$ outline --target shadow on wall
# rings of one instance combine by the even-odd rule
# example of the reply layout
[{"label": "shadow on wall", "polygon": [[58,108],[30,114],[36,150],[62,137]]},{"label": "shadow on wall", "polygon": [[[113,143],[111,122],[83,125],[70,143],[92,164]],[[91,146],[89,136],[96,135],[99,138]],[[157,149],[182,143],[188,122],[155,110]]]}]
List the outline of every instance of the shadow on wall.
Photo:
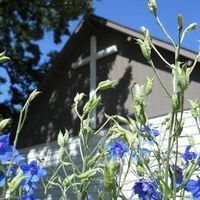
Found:
[{"label": "shadow on wall", "polygon": [[[131,66],[127,66],[125,72],[117,82],[117,83],[113,89],[110,89],[106,91],[102,92],[102,98],[103,106],[100,110],[100,113],[105,113],[111,115],[117,114],[119,115],[126,116],[129,114],[130,114],[126,108],[125,108],[124,104],[126,101],[130,93],[129,88],[130,84],[132,80],[132,73]],[[102,123],[102,121],[99,122]]]},{"label": "shadow on wall", "polygon": [[[42,92],[31,104],[25,124],[23,129],[20,135],[19,140],[18,147],[20,148],[48,142],[56,140],[58,134],[60,130],[64,131],[66,128],[72,134],[77,135],[79,128],[79,120],[75,114],[72,107],[74,98],[77,92],[84,92],[85,94],[89,94],[89,66],[85,66],[81,68],[74,70],[70,69],[66,72],[61,72],[53,70],[48,74],[44,84],[39,88]],[[129,81],[131,78],[130,71],[129,68],[119,82],[114,90],[108,92],[112,93],[103,92],[103,103],[105,106],[105,111],[110,110],[107,102],[113,101],[115,102],[112,106],[111,110],[114,109],[114,111],[120,112],[125,114],[127,112],[124,110],[119,110],[124,106],[121,106],[126,99],[128,94],[128,89]],[[104,68],[105,70],[102,71],[103,75],[103,80],[107,79],[109,71],[111,70],[115,62],[116,56],[111,56],[109,61]],[[120,90],[127,90],[126,95],[120,95]],[[118,108],[114,107],[119,104]]]}]

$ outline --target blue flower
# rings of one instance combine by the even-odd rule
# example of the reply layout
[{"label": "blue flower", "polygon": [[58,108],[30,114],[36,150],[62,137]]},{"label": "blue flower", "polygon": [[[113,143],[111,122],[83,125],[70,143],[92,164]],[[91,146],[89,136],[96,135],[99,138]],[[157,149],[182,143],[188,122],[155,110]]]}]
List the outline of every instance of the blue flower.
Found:
[{"label": "blue flower", "polygon": [[195,198],[199,198],[200,196],[200,180],[198,177],[198,180],[192,180],[192,179],[188,181],[184,189],[188,192],[191,192],[194,199]]},{"label": "blue flower", "polygon": [[136,194],[137,194],[139,198],[139,200],[161,200],[162,198],[161,199],[161,194],[157,191],[157,187],[156,184],[155,184],[150,181],[146,179],[140,179],[139,181],[135,183],[134,187],[132,188],[135,195]]},{"label": "blue flower", "polygon": [[132,153],[132,157],[134,161],[139,162],[140,162],[141,158],[144,158],[149,157],[150,153],[150,151],[148,149],[144,148],[139,148],[139,147],[133,152]]},{"label": "blue flower", "polygon": [[46,176],[47,173],[46,170],[37,165],[37,161],[31,161],[31,163],[29,164],[25,163],[21,164],[21,168],[24,173],[25,178],[22,182],[22,186],[25,191],[28,192],[32,193],[34,189],[35,189],[39,186],[38,185],[39,180],[45,176]]},{"label": "blue flower", "polygon": [[114,141],[110,146],[108,150],[112,159],[114,160],[118,160],[119,159],[123,157],[121,156],[125,155],[123,154],[129,151],[129,148],[119,140],[114,140]]},{"label": "blue flower", "polygon": [[182,183],[183,179],[183,171],[180,167],[176,165],[172,165],[171,167],[174,172],[176,180],[176,184],[180,185]]},{"label": "blue flower", "polygon": [[[142,133],[146,133],[153,134],[154,137],[156,137],[160,135],[160,133],[157,129],[153,128],[152,127],[151,123],[150,125],[144,126],[139,129]],[[153,142],[153,140],[151,136],[149,135],[145,135],[145,137],[147,137],[150,142]]]},{"label": "blue flower", "polygon": [[35,194],[33,193],[26,193],[28,194],[24,194],[22,198],[22,200],[36,200]]},{"label": "blue flower", "polygon": [[181,156],[186,162],[188,165],[189,161],[190,161],[194,159],[196,159],[197,155],[195,152],[191,152],[189,151],[192,146],[191,145],[187,145],[189,146],[186,146],[185,152],[181,154]]},{"label": "blue flower", "polygon": [[6,184],[5,183],[6,178],[4,173],[0,172],[0,187],[2,187]]},{"label": "blue flower", "polygon": [[5,164],[11,161],[12,157],[13,154],[14,156],[14,158],[13,163],[18,164],[24,160],[25,159],[22,155],[21,156],[17,150],[13,148],[13,146],[9,144],[10,136],[9,134],[5,135],[1,135],[0,138],[0,162],[3,164]]}]

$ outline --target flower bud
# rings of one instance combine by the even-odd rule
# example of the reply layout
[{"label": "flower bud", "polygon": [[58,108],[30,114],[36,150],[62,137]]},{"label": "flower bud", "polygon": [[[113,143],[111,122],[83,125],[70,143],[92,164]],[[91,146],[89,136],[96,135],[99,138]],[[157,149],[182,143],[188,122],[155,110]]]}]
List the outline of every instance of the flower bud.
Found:
[{"label": "flower bud", "polygon": [[114,81],[108,80],[104,81],[103,81],[98,84],[98,89],[101,90],[105,90],[111,88],[113,88],[113,85]]},{"label": "flower bud", "polygon": [[115,119],[120,122],[126,124],[128,124],[128,120],[125,118],[119,115],[115,115]]},{"label": "flower bud", "polygon": [[189,25],[185,30],[185,32],[189,32],[195,29],[196,29],[197,25],[197,23],[193,23]]},{"label": "flower bud", "polygon": [[87,180],[91,178],[97,173],[97,169],[89,169],[89,170],[77,176],[79,178],[86,181]]},{"label": "flower bud", "polygon": [[116,186],[115,183],[115,175],[116,163],[111,161],[111,162],[105,164],[104,171],[104,185],[105,189],[107,192],[112,193]]},{"label": "flower bud", "polygon": [[141,39],[136,39],[138,44],[139,44],[140,47],[143,55],[147,60],[148,62],[151,58],[151,47],[149,41],[147,40],[142,41]]},{"label": "flower bud", "polygon": [[200,101],[199,100],[195,100],[195,101],[190,100],[189,102],[190,104],[192,116],[195,118],[200,117]]},{"label": "flower bud", "polygon": [[86,114],[88,113],[93,109],[100,105],[101,99],[101,98],[99,95],[98,97],[94,96],[95,97],[91,97],[88,102],[84,105],[83,109],[83,113]]},{"label": "flower bud", "polygon": [[144,85],[141,85],[141,86],[137,84],[136,83],[133,87],[133,91],[132,91],[134,95],[134,100],[136,104],[143,104],[145,99],[143,98],[145,98]]},{"label": "flower bud", "polygon": [[148,29],[146,27],[142,26],[141,29],[142,32],[144,36],[144,42],[146,40],[150,43],[151,42],[151,38],[150,33]]},{"label": "flower bud", "polygon": [[187,69],[187,65],[183,65],[182,68],[178,67],[177,70],[177,84],[179,87],[181,91],[182,91],[186,90],[189,85],[189,69]]},{"label": "flower bud", "polygon": [[139,105],[135,106],[135,112],[136,118],[141,125],[145,125],[146,123],[146,117],[144,109],[144,105]]},{"label": "flower bud", "polygon": [[143,177],[144,175],[144,168],[139,162],[136,166],[136,170],[139,176]]},{"label": "flower bud", "polygon": [[19,186],[21,182],[25,177],[22,170],[19,170],[21,171],[17,174],[18,175],[14,177],[11,181],[11,182],[8,183],[9,189],[11,192],[15,191]]},{"label": "flower bud", "polygon": [[177,20],[178,24],[178,28],[180,31],[183,27],[184,21],[183,23],[183,18],[182,14],[179,13],[178,16]]},{"label": "flower bud", "polygon": [[150,95],[152,91],[153,85],[153,83],[154,79],[149,79],[147,76],[147,82],[145,86],[145,90],[146,96]]},{"label": "flower bud", "polygon": [[156,17],[157,13],[157,7],[156,0],[148,0],[148,5],[150,12],[152,12]]},{"label": "flower bud", "polygon": [[74,99],[74,103],[77,104],[80,102],[85,95],[84,93],[79,93],[81,94],[77,93]]},{"label": "flower bud", "polygon": [[57,142],[60,147],[64,147],[67,141],[68,141],[69,135],[68,131],[66,130],[65,129],[65,134],[63,135],[61,131],[60,131],[58,135]]},{"label": "flower bud", "polygon": [[177,113],[178,111],[179,113],[180,107],[180,93],[175,93],[177,94],[173,94],[172,97],[172,105],[173,111]]}]

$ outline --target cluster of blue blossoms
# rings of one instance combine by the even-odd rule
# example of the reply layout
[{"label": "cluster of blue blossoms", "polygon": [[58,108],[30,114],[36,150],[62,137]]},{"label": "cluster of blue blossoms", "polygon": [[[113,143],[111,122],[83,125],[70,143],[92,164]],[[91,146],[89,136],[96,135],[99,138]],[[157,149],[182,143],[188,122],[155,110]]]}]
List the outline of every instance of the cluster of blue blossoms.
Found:
[{"label": "cluster of blue blossoms", "polygon": [[[46,176],[47,173],[45,169],[38,165],[37,161],[33,161],[28,164],[26,163],[25,158],[24,156],[20,155],[20,153],[11,145],[10,144],[9,138],[10,134],[5,134],[7,135],[1,135],[0,138],[0,167],[1,165],[0,174],[0,188],[6,187],[7,182],[18,175],[19,175],[20,172],[23,172],[23,176],[19,186],[22,188],[23,194],[22,199],[25,200],[32,200],[36,199],[35,194],[34,195],[35,190],[38,186],[39,182],[42,178]],[[12,165],[9,164],[11,163]]]},{"label": "cluster of blue blossoms", "polygon": [[[155,181],[155,178],[152,182],[150,179],[143,178],[141,178],[137,181],[136,181],[132,189],[134,195],[138,195],[139,200],[162,200],[162,194],[158,191],[158,187],[159,181]],[[115,161],[121,159],[123,159],[124,154],[131,152],[127,145],[126,145],[120,140],[115,140],[113,141],[108,150],[112,160]],[[200,199],[200,177],[196,180],[191,179],[184,184],[186,185],[183,185],[185,191],[190,192],[192,195],[194,199]],[[180,154],[181,158],[185,161],[185,166],[184,168],[185,170],[191,161],[196,159],[198,155],[194,152],[190,151],[190,150],[192,146],[188,145],[185,150],[185,152]],[[184,175],[184,170],[180,167],[177,165],[172,165],[171,167],[174,172],[177,186],[181,185],[183,183]],[[140,151],[140,156],[144,157],[149,156],[150,152],[148,149],[136,147],[135,150],[136,148],[137,154],[136,152],[132,152],[132,157],[134,161],[139,161],[138,155],[138,151]],[[159,135],[159,131],[158,130],[154,129],[150,131],[154,136],[155,137]],[[144,127],[141,131],[141,132],[145,133],[145,131]],[[200,167],[200,160],[198,164]],[[152,142],[151,140],[150,143]]]}]

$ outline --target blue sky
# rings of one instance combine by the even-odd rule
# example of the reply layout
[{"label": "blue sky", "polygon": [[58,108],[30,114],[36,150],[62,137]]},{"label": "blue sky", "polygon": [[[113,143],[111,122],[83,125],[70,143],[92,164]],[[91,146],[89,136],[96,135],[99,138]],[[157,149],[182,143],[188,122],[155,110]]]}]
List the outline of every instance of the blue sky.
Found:
[{"label": "blue sky", "polygon": [[[141,26],[147,27],[150,31],[152,36],[166,41],[166,40],[162,32],[156,23],[154,17],[149,11],[147,5],[147,0],[96,0],[93,2],[95,10],[95,14],[123,25],[136,30],[139,31]],[[182,12],[184,19],[184,23],[185,27],[193,22],[197,22],[199,25],[198,29],[194,31],[187,35],[184,41],[183,46],[191,50],[198,52],[199,48],[200,32],[200,0],[157,0],[158,8],[158,14],[161,20],[172,37],[177,41],[177,14]],[[46,56],[45,54],[51,50],[56,50],[60,51],[69,38],[67,37],[63,37],[62,41],[59,45],[55,45],[53,41],[53,37],[51,32],[48,32],[42,41],[39,41],[40,46],[43,53],[42,59],[45,60]],[[8,98],[7,89],[5,88],[9,87],[9,81],[6,86],[0,86],[0,91],[3,87],[3,94],[4,98]],[[80,20],[70,21],[70,28],[71,32],[72,32]],[[5,72],[0,71],[0,73],[6,76]]]},{"label": "blue sky", "polygon": [[[164,40],[166,40],[162,32],[156,23],[153,15],[149,11],[147,5],[147,0],[95,0],[94,2],[95,14],[123,25],[136,30],[139,31],[141,26],[147,27],[150,31],[152,36]],[[182,14],[184,18],[184,24],[186,28],[191,22],[196,22],[200,25],[200,0],[157,0],[158,8],[158,15],[168,31],[177,42],[177,17],[178,13]],[[196,30],[186,36],[183,45],[184,47],[194,51],[199,51],[199,42],[197,42],[200,38],[200,28],[199,26]],[[61,50],[68,37],[63,37],[63,42],[58,45],[53,44],[53,38],[51,33],[48,33],[43,41],[41,41],[42,47],[44,53],[49,49],[57,48],[57,50]],[[80,19],[70,23],[70,29],[73,33],[73,31]]]}]

